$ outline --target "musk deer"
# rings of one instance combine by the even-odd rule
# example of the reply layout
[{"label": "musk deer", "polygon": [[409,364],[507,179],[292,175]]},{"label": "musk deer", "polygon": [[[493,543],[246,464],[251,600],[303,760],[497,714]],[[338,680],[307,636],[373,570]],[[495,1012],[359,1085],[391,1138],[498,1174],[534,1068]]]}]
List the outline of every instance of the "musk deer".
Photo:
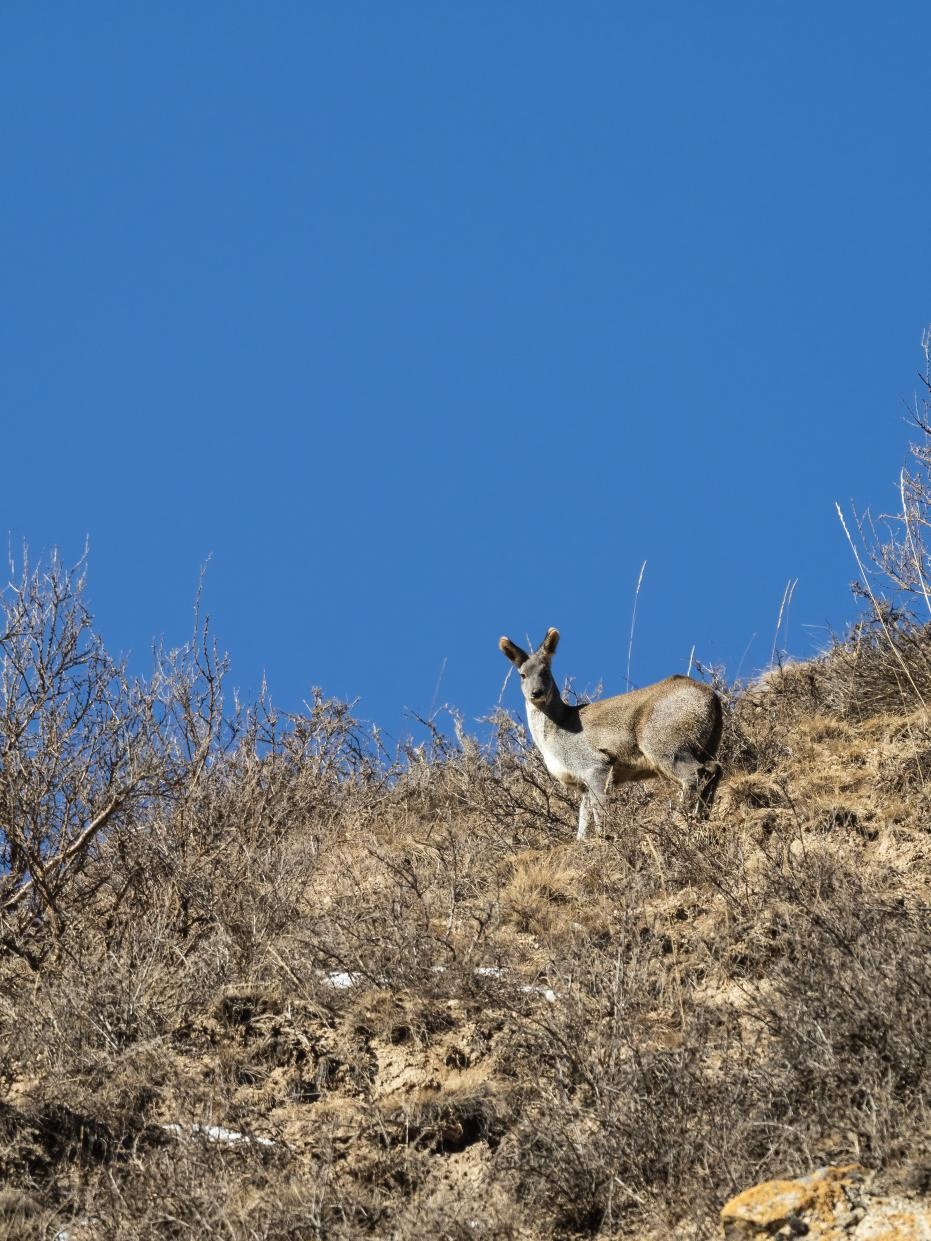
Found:
[{"label": "musk deer", "polygon": [[581,706],[571,706],[563,700],[551,673],[551,661],[559,640],[559,632],[551,627],[537,650],[530,655],[506,637],[500,637],[499,647],[519,671],[530,731],[550,774],[566,786],[582,788],[577,838],[583,839],[592,820],[599,831],[603,822],[607,796],[613,785],[662,775],[680,784],[683,809],[694,807],[701,818],[709,813],[722,768],[715,760],[722,733],[722,707],[716,692],[704,683],[678,674],[646,687]]}]

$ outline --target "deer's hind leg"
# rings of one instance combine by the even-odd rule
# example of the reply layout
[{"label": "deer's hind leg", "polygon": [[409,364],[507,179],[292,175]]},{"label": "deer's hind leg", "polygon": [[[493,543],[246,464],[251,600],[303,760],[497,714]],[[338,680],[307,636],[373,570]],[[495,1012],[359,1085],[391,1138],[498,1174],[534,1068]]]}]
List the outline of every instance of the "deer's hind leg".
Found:
[{"label": "deer's hind leg", "polygon": [[705,818],[709,815],[723,770],[721,764],[713,760],[709,760],[702,764],[702,770],[701,785],[698,792],[697,801],[697,809],[698,817]]},{"label": "deer's hind leg", "polygon": [[704,761],[690,751],[684,750],[678,752],[671,761],[662,765],[663,772],[679,784],[681,791],[681,808],[685,813],[694,812],[698,818],[703,819],[709,814],[722,770],[720,764],[714,761]]}]

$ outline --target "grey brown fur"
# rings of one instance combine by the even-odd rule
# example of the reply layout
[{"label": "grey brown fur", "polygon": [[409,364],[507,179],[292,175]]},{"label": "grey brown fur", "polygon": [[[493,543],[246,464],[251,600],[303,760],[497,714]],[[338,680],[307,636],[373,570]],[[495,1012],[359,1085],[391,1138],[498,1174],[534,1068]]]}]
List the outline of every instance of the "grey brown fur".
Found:
[{"label": "grey brown fur", "polygon": [[577,838],[583,839],[592,820],[599,830],[603,822],[607,796],[614,785],[663,775],[680,785],[683,807],[704,816],[710,811],[722,767],[715,760],[722,733],[722,706],[716,693],[706,684],[678,674],[649,686],[582,706],[571,706],[562,699],[551,672],[551,661],[559,640],[558,630],[550,628],[537,651],[530,655],[504,636],[499,641],[499,647],[520,672],[530,731],[550,773],[567,786],[582,788]]}]

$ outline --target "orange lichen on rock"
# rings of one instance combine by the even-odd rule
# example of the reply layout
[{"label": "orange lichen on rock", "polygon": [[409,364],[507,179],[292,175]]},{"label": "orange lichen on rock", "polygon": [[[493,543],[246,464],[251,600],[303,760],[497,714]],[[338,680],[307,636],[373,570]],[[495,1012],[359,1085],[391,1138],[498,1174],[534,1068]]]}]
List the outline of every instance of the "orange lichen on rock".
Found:
[{"label": "orange lichen on rock", "polygon": [[779,1179],[760,1184],[742,1192],[726,1204],[721,1214],[725,1241],[766,1241],[770,1238],[808,1237],[813,1241],[931,1241],[931,1207],[905,1199],[874,1196],[868,1188],[869,1174],[858,1164],[822,1168],[807,1176],[793,1180]]},{"label": "orange lichen on rock", "polygon": [[[828,1241],[840,1241],[846,1234],[837,1227],[837,1208],[844,1204],[849,1212],[849,1203],[843,1190],[846,1182],[862,1179],[863,1171],[858,1165],[820,1169],[809,1176],[792,1180],[776,1179],[750,1188],[729,1201],[722,1210],[721,1216],[726,1241],[757,1241],[781,1235],[818,1235]],[[816,1234],[812,1232],[813,1226],[822,1229]]]}]

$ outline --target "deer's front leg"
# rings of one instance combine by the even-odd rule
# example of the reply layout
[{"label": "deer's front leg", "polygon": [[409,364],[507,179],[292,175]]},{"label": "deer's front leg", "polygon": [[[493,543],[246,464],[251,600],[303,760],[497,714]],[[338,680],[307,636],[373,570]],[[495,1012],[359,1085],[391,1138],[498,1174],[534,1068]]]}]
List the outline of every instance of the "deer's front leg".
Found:
[{"label": "deer's front leg", "polygon": [[591,818],[591,812],[590,797],[587,787],[583,792],[581,798],[579,812],[579,821],[577,835],[577,840],[583,840],[586,836],[587,831]]},{"label": "deer's front leg", "polygon": [[607,791],[610,786],[611,768],[606,766],[594,769],[585,776],[585,787],[580,806],[579,828],[576,839],[584,839],[589,825],[593,823],[598,834],[602,833],[607,804]]}]

